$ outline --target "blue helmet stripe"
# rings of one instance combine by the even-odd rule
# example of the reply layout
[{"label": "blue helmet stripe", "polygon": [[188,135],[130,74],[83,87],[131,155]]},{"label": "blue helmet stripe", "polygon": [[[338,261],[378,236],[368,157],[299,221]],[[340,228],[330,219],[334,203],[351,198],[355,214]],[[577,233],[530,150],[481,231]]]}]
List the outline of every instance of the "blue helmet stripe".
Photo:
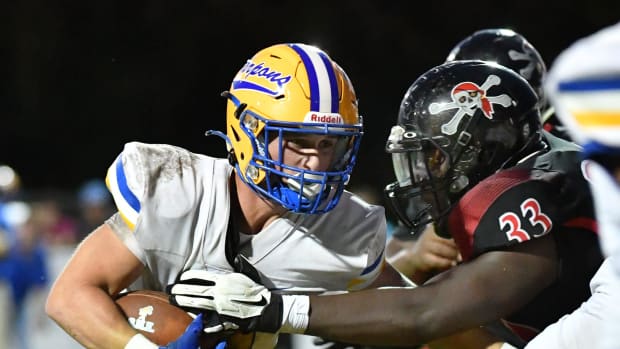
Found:
[{"label": "blue helmet stripe", "polygon": [[300,46],[296,44],[292,44],[291,46],[300,56],[303,62],[307,72],[310,86],[310,110],[315,111],[319,111],[320,107],[320,96],[318,82],[315,69],[309,56]]},{"label": "blue helmet stripe", "polygon": [[583,144],[583,149],[582,154],[584,158],[590,158],[598,155],[602,155],[606,154],[610,155],[620,153],[620,148],[616,147],[609,146],[595,141],[590,141]]},{"label": "blue helmet stripe", "polygon": [[132,208],[137,212],[139,212],[141,207],[140,203],[137,197],[136,197],[128,186],[122,163],[120,156],[116,162],[116,174],[118,187],[120,192],[122,196],[130,206]]},{"label": "blue helmet stripe", "polygon": [[331,92],[331,113],[339,113],[339,98],[337,81],[335,72],[332,64],[330,60],[327,55],[322,52],[319,54],[326,68],[329,79],[330,88]]},{"label": "blue helmet stripe", "polygon": [[620,89],[620,77],[615,77],[610,79],[603,79],[581,80],[567,81],[559,83],[558,89],[562,92],[599,91],[616,89]]},{"label": "blue helmet stripe", "polygon": [[[310,110],[318,112],[334,112],[333,105],[333,100],[335,95],[337,102],[338,92],[334,69],[326,56],[324,57],[321,56],[322,52],[313,47],[300,44],[291,44],[290,47],[293,48],[300,57],[307,71],[310,88]],[[339,111],[336,107],[335,112]]]}]

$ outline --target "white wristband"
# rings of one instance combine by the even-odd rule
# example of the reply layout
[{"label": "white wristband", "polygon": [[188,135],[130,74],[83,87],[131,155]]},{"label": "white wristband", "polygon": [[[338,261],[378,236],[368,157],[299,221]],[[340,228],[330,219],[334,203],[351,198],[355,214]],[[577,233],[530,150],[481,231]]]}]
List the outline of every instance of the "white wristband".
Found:
[{"label": "white wristband", "polygon": [[508,343],[503,343],[501,347],[499,348],[502,349],[516,349],[515,347]]},{"label": "white wristband", "polygon": [[281,332],[286,333],[298,333],[303,334],[307,329],[309,321],[309,315],[310,303],[309,296],[305,295],[283,295],[282,298],[283,308],[283,312]]},{"label": "white wristband", "polygon": [[141,334],[136,334],[131,338],[125,346],[124,349],[159,349],[160,347],[154,343],[152,342],[143,335]]}]

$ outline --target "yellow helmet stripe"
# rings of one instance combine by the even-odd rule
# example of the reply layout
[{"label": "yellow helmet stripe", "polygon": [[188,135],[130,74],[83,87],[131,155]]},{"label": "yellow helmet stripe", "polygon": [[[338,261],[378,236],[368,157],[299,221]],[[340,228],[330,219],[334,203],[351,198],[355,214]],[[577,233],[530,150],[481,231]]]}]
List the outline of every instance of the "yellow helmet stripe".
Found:
[{"label": "yellow helmet stripe", "polygon": [[577,123],[586,128],[592,127],[611,126],[620,126],[620,111],[572,111],[572,115],[573,114]]}]

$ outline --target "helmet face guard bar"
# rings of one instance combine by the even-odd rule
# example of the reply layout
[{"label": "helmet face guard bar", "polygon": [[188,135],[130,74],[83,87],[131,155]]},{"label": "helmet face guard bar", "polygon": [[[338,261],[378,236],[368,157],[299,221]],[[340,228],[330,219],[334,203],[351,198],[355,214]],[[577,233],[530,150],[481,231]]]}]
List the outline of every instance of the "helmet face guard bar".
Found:
[{"label": "helmet face guard bar", "polygon": [[449,197],[449,189],[454,180],[452,171],[450,169],[454,160],[445,149],[456,146],[450,144],[450,140],[442,136],[434,137],[423,137],[401,125],[395,125],[386,144],[386,152],[392,155],[394,170],[397,180],[387,185],[384,190],[385,195],[390,207],[400,220],[415,233],[422,231],[425,226],[432,222],[438,222],[450,212],[451,204]]},{"label": "helmet face guard bar", "polygon": [[433,221],[430,212],[430,205],[423,201],[418,188],[410,185],[402,186],[396,181],[387,185],[384,189],[384,193],[388,203],[388,206],[401,222],[410,229],[411,233],[415,235],[422,232],[426,226]]},{"label": "helmet face guard bar", "polygon": [[[417,170],[413,164],[416,158],[415,153],[420,153],[415,151],[395,154],[391,155],[402,158],[399,162],[402,167],[396,181],[387,185],[384,191],[389,206],[401,221],[415,233],[422,231],[425,226],[432,222],[439,222],[448,214],[452,206],[448,191],[453,178],[451,177],[443,178],[434,176],[426,164],[421,164]],[[417,174],[422,171],[429,175],[423,177]]]}]

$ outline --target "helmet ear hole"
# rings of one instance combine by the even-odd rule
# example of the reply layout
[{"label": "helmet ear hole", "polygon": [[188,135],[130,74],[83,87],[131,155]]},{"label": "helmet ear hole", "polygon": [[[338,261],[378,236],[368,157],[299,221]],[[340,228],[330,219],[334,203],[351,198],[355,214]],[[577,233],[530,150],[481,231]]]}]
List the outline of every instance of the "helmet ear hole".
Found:
[{"label": "helmet ear hole", "polygon": [[496,144],[493,146],[486,147],[482,149],[479,155],[479,162],[483,164],[491,164],[496,156],[498,152],[498,147],[501,147],[501,144]]},{"label": "helmet ear hole", "polygon": [[240,140],[240,138],[238,134],[234,128],[232,127],[230,127],[231,132],[233,136],[234,137],[236,142],[239,142]]},{"label": "helmet ear hole", "polygon": [[236,119],[239,119],[241,114],[245,109],[247,106],[247,104],[245,103],[241,103],[237,109],[235,110],[234,115]]}]

